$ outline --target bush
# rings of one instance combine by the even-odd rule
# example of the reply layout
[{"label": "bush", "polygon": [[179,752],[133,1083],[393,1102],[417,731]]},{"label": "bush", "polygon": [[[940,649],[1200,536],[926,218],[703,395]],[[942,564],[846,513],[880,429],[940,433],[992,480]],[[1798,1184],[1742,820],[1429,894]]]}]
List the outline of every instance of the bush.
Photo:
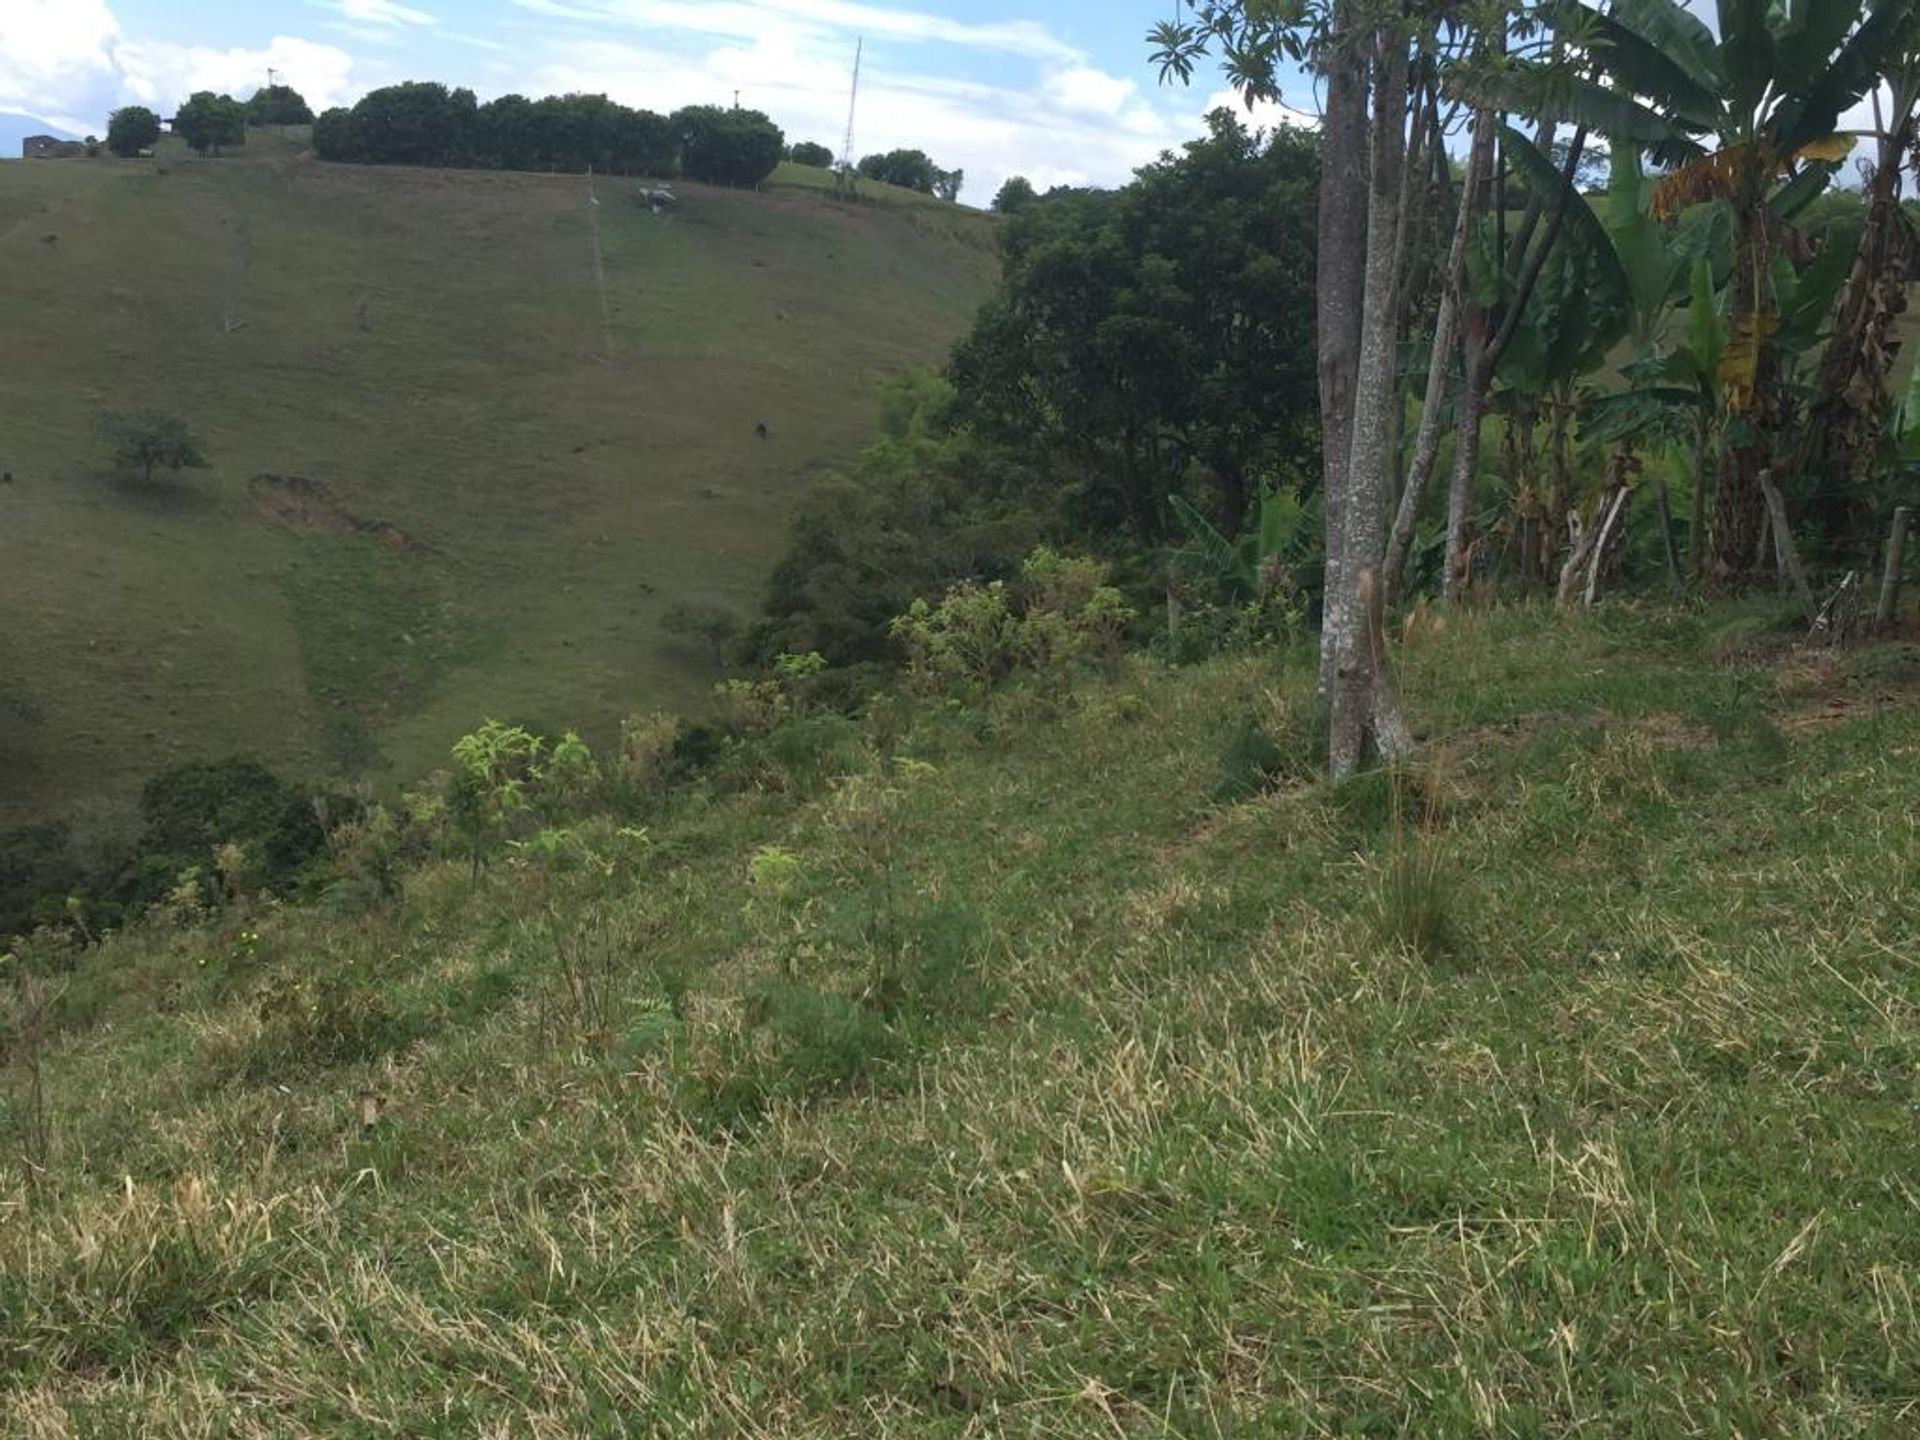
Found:
[{"label": "bush", "polygon": [[133,412],[109,412],[95,421],[96,431],[109,443],[114,464],[141,472],[144,482],[151,484],[156,468],[177,472],[187,468],[208,468],[209,462],[203,443],[181,417],[161,410],[151,409]]},{"label": "bush", "polygon": [[48,823],[0,833],[0,942],[10,936],[25,934],[39,926],[61,923],[66,919],[67,897],[83,889],[86,875],[71,851],[69,826],[58,823]]},{"label": "bush", "polygon": [[154,111],[143,106],[129,106],[114,111],[110,114],[106,145],[118,156],[130,158],[153,146],[161,135],[161,121]]},{"label": "bush", "polygon": [[143,822],[142,849],[149,856],[176,857],[174,868],[210,860],[218,847],[232,843],[252,850],[266,884],[285,885],[326,848],[326,838],[310,793],[278,776],[256,758],[242,757],[184,763],[155,775],[142,789],[139,802]]},{"label": "bush", "polygon": [[391,1013],[380,988],[356,977],[332,974],[308,978],[284,977],[267,991],[258,1008],[262,1026],[244,1066],[247,1078],[256,1082],[375,1059],[416,1039],[417,1028]]},{"label": "bush", "polygon": [[714,665],[719,666],[724,663],[728,646],[737,639],[743,629],[740,615],[730,607],[714,601],[695,599],[676,604],[663,615],[660,622],[662,629],[674,635],[698,641],[707,647]]},{"label": "bush", "polygon": [[785,149],[784,134],[763,112],[697,105],[675,112],[670,121],[680,141],[682,171],[691,179],[718,185],[753,187],[764,181],[779,164]]},{"label": "bush", "polygon": [[183,137],[196,152],[219,154],[223,147],[244,145],[246,141],[247,117],[245,108],[230,96],[201,90],[178,107],[173,124],[174,133]]},{"label": "bush", "polygon": [[792,147],[789,158],[793,163],[814,168],[831,168],[834,163],[834,154],[827,146],[812,142],[801,142]]},{"label": "bush", "polygon": [[247,101],[245,107],[246,121],[249,126],[278,126],[311,124],[315,121],[314,112],[300,93],[286,85],[270,85],[259,90]]},{"label": "bush", "polygon": [[1057,683],[1068,682],[1083,663],[1093,661],[1110,670],[1120,659],[1134,612],[1118,591],[1105,583],[1105,567],[1100,562],[1065,558],[1042,546],[1028,557],[1021,570],[1021,606],[1016,610],[1008,585],[997,581],[984,586],[965,581],[951,588],[937,606],[920,599],[893,623],[892,633],[907,655],[909,675],[921,688],[938,692],[980,693],[1020,670]]},{"label": "bush", "polygon": [[355,162],[363,159],[352,112],[344,107],[335,107],[321,114],[313,124],[312,142],[315,153],[323,160],[339,163]]}]

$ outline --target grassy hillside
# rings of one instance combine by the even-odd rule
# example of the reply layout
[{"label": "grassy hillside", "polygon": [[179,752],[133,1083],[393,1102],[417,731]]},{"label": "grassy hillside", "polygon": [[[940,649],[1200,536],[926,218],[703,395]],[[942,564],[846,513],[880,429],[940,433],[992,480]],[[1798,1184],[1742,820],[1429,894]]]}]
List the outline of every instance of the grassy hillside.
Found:
[{"label": "grassy hillside", "polygon": [[[207,928],[141,930],[54,968],[62,990],[42,1057],[48,1165],[33,1189],[12,1160],[0,1197],[0,1426],[20,1435],[863,1435],[1890,1436],[1909,1432],[1919,1393],[1920,958],[1913,921],[1920,850],[1920,652],[1910,645],[1800,654],[1737,611],[1672,614],[1618,607],[1576,622],[1521,609],[1410,623],[1402,677],[1427,752],[1413,773],[1332,790],[1312,778],[1311,661],[1258,654],[1177,670],[1135,658],[1110,682],[879,711],[871,727],[802,720],[633,827],[582,823],[569,862],[427,867],[392,908],[353,918],[266,907]],[[15,1052],[6,1143],[25,1146],[28,1069]]]},{"label": "grassy hillside", "polygon": [[[329,167],[305,157],[297,140],[258,134],[246,153],[222,159],[0,165],[0,459],[15,475],[0,505],[0,827],[52,811],[109,810],[156,768],[193,756],[248,750],[307,773],[406,774],[434,762],[479,711],[569,719],[605,734],[625,712],[686,698],[712,680],[698,651],[666,643],[657,619],[678,598],[749,602],[779,539],[783,500],[810,475],[848,460],[870,436],[877,385],[890,374],[939,359],[990,287],[997,266],[989,219],[951,207],[936,214],[877,193],[855,208],[793,186],[758,195],[683,186],[680,212],[658,218],[630,202],[632,183],[567,177]],[[214,467],[175,484],[127,485],[109,475],[90,425],[101,411],[152,405],[180,412],[208,438]]]}]

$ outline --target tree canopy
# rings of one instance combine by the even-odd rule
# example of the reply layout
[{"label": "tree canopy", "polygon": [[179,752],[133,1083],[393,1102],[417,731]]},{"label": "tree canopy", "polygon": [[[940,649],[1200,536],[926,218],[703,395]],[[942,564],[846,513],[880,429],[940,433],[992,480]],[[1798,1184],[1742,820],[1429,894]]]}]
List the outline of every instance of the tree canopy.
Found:
[{"label": "tree canopy", "polygon": [[713,184],[751,187],[764,181],[779,164],[785,149],[784,133],[768,117],[759,111],[696,105],[678,110],[671,118],[672,128],[681,145],[681,169],[688,178]]},{"label": "tree canopy", "polygon": [[173,128],[197,153],[218,155],[223,148],[244,145],[246,140],[247,117],[245,108],[230,96],[202,91],[194,94],[176,110]]},{"label": "tree canopy", "polygon": [[301,93],[288,86],[276,84],[259,89],[246,103],[246,118],[249,126],[311,125],[315,118],[314,113]]},{"label": "tree canopy", "polygon": [[799,142],[792,147],[788,158],[797,164],[815,168],[831,168],[834,162],[834,154],[827,146],[814,142]]},{"label": "tree canopy", "polygon": [[1189,487],[1203,488],[1223,530],[1237,532],[1259,487],[1271,483],[1311,485],[1318,445],[1314,411],[1313,318],[1315,139],[1285,129],[1264,140],[1245,131],[1229,111],[1214,112],[1208,137],[1139,172],[1134,183],[1118,191],[1061,191],[1016,209],[1003,232],[1005,284],[953,356],[959,411],[990,434],[1045,448],[1076,481],[1079,505],[1090,521],[1151,539],[1168,532],[1168,497]]},{"label": "tree canopy", "polygon": [[114,111],[109,118],[107,137],[108,148],[121,157],[132,157],[155,144],[161,133],[161,122],[155,112],[145,106],[128,106]]}]

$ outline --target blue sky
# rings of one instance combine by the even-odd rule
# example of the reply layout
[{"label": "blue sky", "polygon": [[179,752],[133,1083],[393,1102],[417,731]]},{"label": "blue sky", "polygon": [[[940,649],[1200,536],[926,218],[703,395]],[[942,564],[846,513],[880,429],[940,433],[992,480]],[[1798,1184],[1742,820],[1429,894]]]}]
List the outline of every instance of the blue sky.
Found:
[{"label": "blue sky", "polygon": [[696,102],[740,103],[768,111],[790,134],[840,147],[855,39],[868,45],[855,150],[917,147],[968,173],[966,198],[982,204],[1008,174],[1025,173],[1037,183],[1118,183],[1136,166],[1199,132],[1205,110],[1231,99],[1214,76],[1186,88],[1160,88],[1147,58],[1146,31],[1173,10],[1171,0],[511,0],[0,0],[0,112],[23,113],[76,132],[102,131],[110,108],[142,102],[164,112],[194,88],[250,94],[272,65],[319,108],[351,101],[370,88],[404,79],[436,79],[471,87],[481,96],[585,90],[661,111]]}]

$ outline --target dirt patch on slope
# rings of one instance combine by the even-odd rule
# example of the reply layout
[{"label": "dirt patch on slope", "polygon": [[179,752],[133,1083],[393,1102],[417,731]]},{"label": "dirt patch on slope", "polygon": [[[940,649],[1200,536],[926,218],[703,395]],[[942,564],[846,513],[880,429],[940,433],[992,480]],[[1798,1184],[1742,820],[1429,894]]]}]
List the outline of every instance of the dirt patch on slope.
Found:
[{"label": "dirt patch on slope", "polygon": [[292,529],[316,533],[364,536],[397,553],[430,553],[434,548],[391,522],[357,516],[340,504],[325,482],[305,477],[260,474],[248,482],[249,493],[261,514]]}]

